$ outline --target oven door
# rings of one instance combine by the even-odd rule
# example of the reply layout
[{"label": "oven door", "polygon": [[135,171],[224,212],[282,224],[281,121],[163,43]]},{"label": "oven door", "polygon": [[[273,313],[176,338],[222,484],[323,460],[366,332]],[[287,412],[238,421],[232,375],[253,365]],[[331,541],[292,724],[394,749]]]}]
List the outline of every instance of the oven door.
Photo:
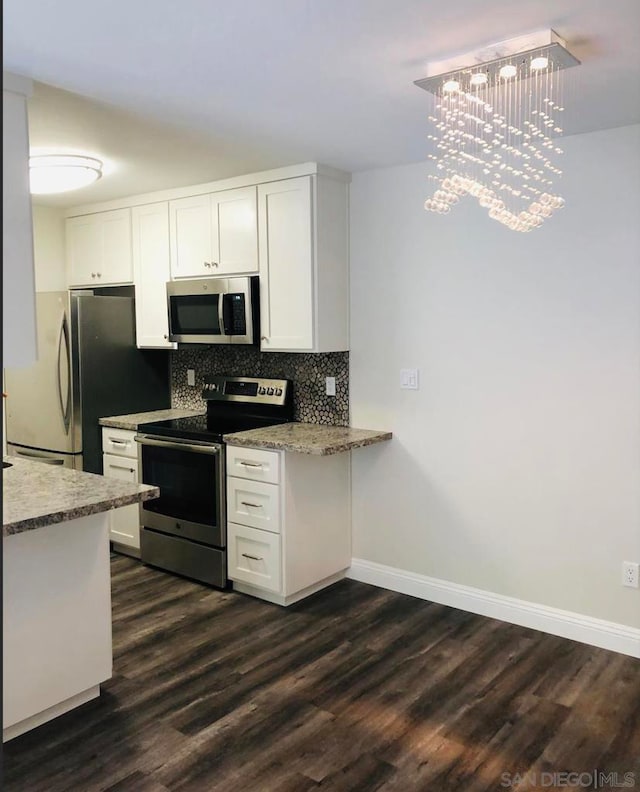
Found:
[{"label": "oven door", "polygon": [[142,527],[214,547],[222,548],[226,546],[224,495],[224,455],[220,444],[189,441],[142,434],[138,434],[135,438],[139,445],[138,450],[140,482],[160,487],[160,498],[142,502],[140,510]]}]

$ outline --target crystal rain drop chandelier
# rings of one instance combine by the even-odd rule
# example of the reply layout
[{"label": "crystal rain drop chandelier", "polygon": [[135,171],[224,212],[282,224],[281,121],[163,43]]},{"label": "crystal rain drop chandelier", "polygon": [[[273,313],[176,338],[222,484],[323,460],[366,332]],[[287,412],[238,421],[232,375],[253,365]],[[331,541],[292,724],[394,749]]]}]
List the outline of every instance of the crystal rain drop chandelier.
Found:
[{"label": "crystal rain drop chandelier", "polygon": [[429,117],[435,132],[429,135],[437,153],[428,156],[435,163],[436,173],[429,176],[435,183],[433,195],[425,201],[425,210],[447,215],[464,195],[472,195],[491,217],[513,231],[528,232],[539,226],[565,203],[554,190],[554,184],[562,172],[557,163],[562,151],[557,141],[563,130],[563,69],[580,64],[553,30],[547,30],[495,44],[479,53],[470,53],[457,58],[430,64],[427,77],[414,83],[435,96],[434,111]]}]

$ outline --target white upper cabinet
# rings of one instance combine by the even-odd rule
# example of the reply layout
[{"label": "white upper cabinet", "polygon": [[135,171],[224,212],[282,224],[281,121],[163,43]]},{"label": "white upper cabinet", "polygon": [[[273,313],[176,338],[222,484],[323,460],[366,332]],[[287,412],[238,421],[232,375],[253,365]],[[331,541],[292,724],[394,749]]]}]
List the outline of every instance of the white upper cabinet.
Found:
[{"label": "white upper cabinet", "polygon": [[133,284],[133,273],[131,231],[131,209],[126,208],[67,218],[66,237],[69,286],[93,286]]},{"label": "white upper cabinet", "polygon": [[136,304],[136,329],[137,347],[142,348],[177,348],[168,339],[168,316],[166,292],[166,283],[170,278],[169,233],[169,206],[168,202],[132,207],[132,234],[134,277]]},{"label": "white upper cabinet", "polygon": [[348,332],[348,184],[319,174],[258,185],[258,214],[260,271],[261,351],[331,352],[347,350],[349,345]]},{"label": "white upper cabinet", "polygon": [[250,186],[213,193],[169,201],[171,248],[171,274],[172,278],[258,273],[257,219],[256,214],[256,186]]}]

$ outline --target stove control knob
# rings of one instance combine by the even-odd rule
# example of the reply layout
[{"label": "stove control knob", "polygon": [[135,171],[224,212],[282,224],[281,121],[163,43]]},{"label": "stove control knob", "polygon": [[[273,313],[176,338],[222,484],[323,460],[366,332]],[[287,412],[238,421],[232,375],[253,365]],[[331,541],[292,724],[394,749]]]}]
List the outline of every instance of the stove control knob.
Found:
[{"label": "stove control knob", "polygon": [[275,392],[277,396],[281,396],[283,392],[282,388],[277,388]]},{"label": "stove control knob", "polygon": [[267,395],[271,396],[274,395],[274,389],[273,387],[269,387],[267,391]]},{"label": "stove control knob", "polygon": [[258,395],[265,395],[266,391],[266,389],[262,386],[261,385],[258,389]]}]

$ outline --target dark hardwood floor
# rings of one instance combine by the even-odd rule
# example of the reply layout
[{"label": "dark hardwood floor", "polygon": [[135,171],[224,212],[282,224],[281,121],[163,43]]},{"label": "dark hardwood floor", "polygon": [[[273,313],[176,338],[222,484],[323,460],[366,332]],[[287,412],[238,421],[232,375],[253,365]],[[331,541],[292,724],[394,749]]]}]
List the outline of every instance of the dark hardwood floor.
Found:
[{"label": "dark hardwood floor", "polygon": [[[223,593],[174,577],[121,556],[113,558],[114,674],[99,699],[4,745],[4,792],[217,792],[448,792],[550,789],[587,787],[588,775],[601,770],[600,790],[633,780],[640,789],[640,664],[638,660],[347,580],[287,609],[230,592]],[[578,777],[552,777],[559,772],[581,773]]]}]

